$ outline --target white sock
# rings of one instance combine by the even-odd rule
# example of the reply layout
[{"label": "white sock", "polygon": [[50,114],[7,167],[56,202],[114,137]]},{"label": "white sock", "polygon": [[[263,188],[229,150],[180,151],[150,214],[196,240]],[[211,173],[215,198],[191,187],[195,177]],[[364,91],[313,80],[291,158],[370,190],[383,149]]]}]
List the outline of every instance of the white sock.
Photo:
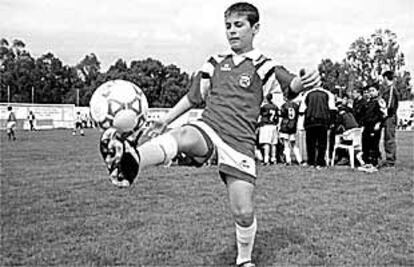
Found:
[{"label": "white sock", "polygon": [[298,146],[295,144],[293,147],[293,151],[295,156],[298,163],[301,164],[302,162],[302,157]]},{"label": "white sock", "polygon": [[242,263],[250,261],[254,243],[256,231],[257,231],[257,224],[256,219],[255,217],[251,226],[247,227],[243,227],[239,225],[236,222],[236,233],[237,249],[238,253],[237,255],[236,264],[238,265]]},{"label": "white sock", "polygon": [[284,153],[286,161],[286,163],[290,164],[291,162],[291,155],[290,157],[291,153],[290,146],[289,142],[285,142],[284,145],[285,146],[284,149]]}]

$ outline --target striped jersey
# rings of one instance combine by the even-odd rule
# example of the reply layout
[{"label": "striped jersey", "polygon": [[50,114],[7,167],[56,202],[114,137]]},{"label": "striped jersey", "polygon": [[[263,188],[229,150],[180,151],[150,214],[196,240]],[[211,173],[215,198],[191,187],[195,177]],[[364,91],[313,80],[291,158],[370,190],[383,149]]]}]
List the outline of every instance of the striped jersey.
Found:
[{"label": "striped jersey", "polygon": [[274,61],[266,57],[256,49],[242,55],[238,55],[231,51],[210,57],[197,74],[191,85],[187,96],[190,102],[194,105],[198,105],[205,102],[206,106],[202,114],[201,120],[210,126],[226,143],[239,152],[249,156],[254,157],[254,150],[256,138],[255,133],[261,105],[265,95],[269,93],[289,91],[291,81],[295,76],[281,66],[276,65]]}]

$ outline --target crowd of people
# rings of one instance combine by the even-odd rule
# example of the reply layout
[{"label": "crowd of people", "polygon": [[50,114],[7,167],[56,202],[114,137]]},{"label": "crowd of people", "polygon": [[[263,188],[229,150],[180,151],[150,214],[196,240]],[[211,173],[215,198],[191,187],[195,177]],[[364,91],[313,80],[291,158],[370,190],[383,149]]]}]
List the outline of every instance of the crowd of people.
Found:
[{"label": "crowd of people", "polygon": [[[370,172],[376,171],[380,167],[394,167],[396,159],[396,150],[395,133],[397,121],[396,113],[398,106],[398,93],[395,88],[393,71],[385,71],[382,76],[382,82],[373,83],[361,88],[354,88],[351,94],[335,95],[319,86],[303,93],[298,97],[292,100],[285,98],[285,102],[280,108],[272,102],[272,96],[268,95],[265,102],[262,106],[258,124],[256,158],[264,165],[280,163],[292,165],[292,150],[295,157],[294,163],[305,166],[312,166],[318,169],[326,168],[332,160],[340,165],[349,164],[349,156],[343,151],[339,151],[336,158],[332,159],[332,151],[335,142],[352,142],[348,140],[343,140],[339,137],[356,128],[361,128],[361,137],[362,149],[357,150],[355,157],[360,170]],[[381,162],[380,139],[383,135],[385,157]],[[298,142],[301,137],[306,145],[299,147]],[[306,160],[304,160],[302,155],[306,155]]]}]

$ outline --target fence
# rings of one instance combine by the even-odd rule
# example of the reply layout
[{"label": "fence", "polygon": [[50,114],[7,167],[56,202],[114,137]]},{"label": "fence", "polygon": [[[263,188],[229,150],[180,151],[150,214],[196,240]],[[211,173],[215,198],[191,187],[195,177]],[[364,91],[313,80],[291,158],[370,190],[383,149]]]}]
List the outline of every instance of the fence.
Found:
[{"label": "fence", "polygon": [[36,129],[43,129],[66,128],[73,128],[74,117],[75,113],[75,105],[71,104],[34,104],[12,103],[0,103],[0,129],[4,129],[6,125],[7,117],[7,107],[11,106],[14,113],[15,113],[17,121],[17,129],[28,129],[30,128],[28,120],[28,115],[31,110],[35,116],[35,125]]}]

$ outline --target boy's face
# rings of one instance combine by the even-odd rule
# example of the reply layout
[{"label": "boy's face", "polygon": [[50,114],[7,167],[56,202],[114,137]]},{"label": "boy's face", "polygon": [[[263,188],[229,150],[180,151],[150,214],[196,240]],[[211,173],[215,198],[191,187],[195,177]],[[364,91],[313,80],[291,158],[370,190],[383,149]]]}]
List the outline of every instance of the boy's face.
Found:
[{"label": "boy's face", "polygon": [[237,13],[232,13],[225,17],[226,36],[231,48],[236,54],[240,54],[248,52],[253,49],[253,39],[259,29],[259,25],[257,22],[255,25],[251,26],[245,15],[240,15]]},{"label": "boy's face", "polygon": [[378,90],[376,88],[372,87],[370,87],[369,90],[369,96],[372,98],[374,98],[378,96]]},{"label": "boy's face", "polygon": [[390,86],[394,83],[393,82],[392,80],[389,80],[386,78],[383,79],[383,84],[385,84],[386,86]]},{"label": "boy's face", "polygon": [[358,91],[357,90],[353,90],[352,93],[353,99],[358,99],[360,95]]}]

